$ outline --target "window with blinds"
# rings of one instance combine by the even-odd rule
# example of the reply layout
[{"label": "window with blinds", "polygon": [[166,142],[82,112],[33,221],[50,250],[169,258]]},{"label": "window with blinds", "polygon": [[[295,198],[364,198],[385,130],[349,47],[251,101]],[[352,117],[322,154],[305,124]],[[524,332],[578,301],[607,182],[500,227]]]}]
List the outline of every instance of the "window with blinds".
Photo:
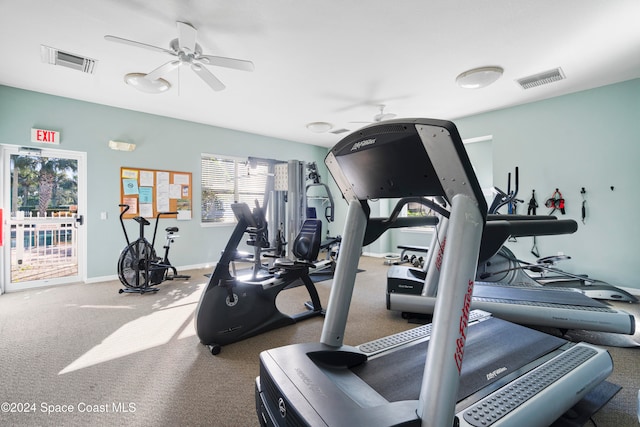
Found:
[{"label": "window with blinds", "polygon": [[226,223],[231,224],[237,222],[230,206],[233,203],[242,202],[247,203],[252,208],[255,204],[255,199],[262,203],[264,198],[269,166],[268,162],[254,159],[250,162],[246,159],[220,156],[208,154],[201,154],[202,199],[201,222],[206,223]]},{"label": "window with blinds", "polygon": [[[414,202],[411,202],[406,204],[401,212],[401,216],[410,217],[418,217],[433,216],[437,214],[429,208],[422,204]],[[407,230],[421,230],[430,231],[434,229],[434,227],[429,225],[430,226],[423,226],[411,227]]]}]

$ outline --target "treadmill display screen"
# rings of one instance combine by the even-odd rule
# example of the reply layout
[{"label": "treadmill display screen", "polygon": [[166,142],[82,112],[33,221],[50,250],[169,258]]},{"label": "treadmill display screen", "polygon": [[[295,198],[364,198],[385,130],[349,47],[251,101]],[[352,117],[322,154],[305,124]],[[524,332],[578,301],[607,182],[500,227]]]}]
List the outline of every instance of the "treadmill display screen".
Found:
[{"label": "treadmill display screen", "polygon": [[397,198],[413,196],[445,196],[420,137],[413,126],[393,126],[391,130],[383,127],[373,134],[364,134],[357,138],[349,138],[334,148],[333,152],[342,172],[349,182],[359,200],[386,198]]}]

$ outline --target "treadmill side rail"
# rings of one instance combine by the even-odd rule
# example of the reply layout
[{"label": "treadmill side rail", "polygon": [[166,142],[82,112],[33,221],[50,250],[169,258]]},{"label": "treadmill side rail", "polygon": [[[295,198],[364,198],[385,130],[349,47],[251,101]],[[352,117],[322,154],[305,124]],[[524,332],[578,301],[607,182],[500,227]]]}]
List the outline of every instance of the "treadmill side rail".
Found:
[{"label": "treadmill side rail", "polygon": [[[529,289],[521,289],[513,287],[503,287],[513,295],[522,294],[519,300],[503,298],[491,298],[480,296],[473,296],[471,305],[472,309],[484,310],[491,313],[496,317],[516,323],[530,325],[569,329],[576,329],[632,335],[635,333],[635,318],[630,313],[609,307],[593,306],[585,305],[584,302],[595,302],[581,293],[562,290],[551,290],[543,288],[537,291],[544,300],[534,301],[527,295],[536,290]],[[436,298],[400,292],[389,292],[387,296],[389,309],[410,313],[433,314]],[[397,270],[402,276],[397,277],[397,283],[413,282],[417,281],[404,274],[406,269],[401,266],[397,266]],[[481,290],[489,288],[497,288],[500,284],[492,283],[475,283],[474,290],[478,294],[482,295]],[[570,304],[562,303],[568,297],[575,301]],[[556,297],[557,294],[564,297],[561,301]]]},{"label": "treadmill side rail", "polygon": [[607,351],[585,343],[579,343],[533,370],[506,385],[456,414],[462,427],[517,426],[531,425],[535,421],[535,425],[550,425],[565,413],[567,409],[581,400],[587,393],[611,374],[613,367],[611,356]]}]

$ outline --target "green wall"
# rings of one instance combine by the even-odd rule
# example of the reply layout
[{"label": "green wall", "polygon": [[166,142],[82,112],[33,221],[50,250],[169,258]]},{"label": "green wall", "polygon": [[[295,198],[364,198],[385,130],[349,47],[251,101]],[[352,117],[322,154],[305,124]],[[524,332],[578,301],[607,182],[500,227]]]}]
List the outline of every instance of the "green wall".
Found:
[{"label": "green wall", "polygon": [[[119,221],[119,175],[121,166],[193,172],[194,194],[192,211],[193,219],[189,221],[162,220],[161,226],[177,225],[180,229],[180,237],[172,248],[171,259],[175,266],[197,266],[216,262],[231,232],[230,226],[200,227],[200,156],[203,152],[224,155],[261,157],[280,160],[292,159],[317,162],[323,179],[330,179],[323,164],[326,148],[215,127],[28,91],[0,85],[0,143],[22,146],[36,146],[30,140],[30,128],[35,127],[61,131],[60,149],[86,152],[88,175],[88,209],[86,215],[88,263],[87,274],[89,281],[117,275],[116,265],[119,254],[125,243]],[[138,147],[132,152],[120,152],[109,149],[107,145],[109,139],[135,143]],[[136,224],[129,224],[129,235],[137,236]],[[108,212],[107,220],[100,220],[100,212]]]},{"label": "green wall", "polygon": [[[640,268],[637,246],[640,241],[640,226],[637,219],[640,208],[639,186],[640,177],[640,78],[629,81],[551,99],[454,120],[463,139],[493,134],[492,155],[494,185],[506,191],[507,174],[519,166],[520,184],[519,198],[526,202],[518,207],[517,213],[526,214],[531,192],[535,189],[539,206],[537,214],[547,214],[551,211],[543,205],[558,187],[566,200],[566,215],[555,213],[560,219],[575,219],[578,223],[578,231],[572,235],[537,237],[537,245],[541,256],[554,255],[560,252],[573,257],[558,267],[571,272],[585,274],[625,288],[640,290]],[[530,252],[533,238],[519,238],[517,243],[507,243],[519,258],[529,261],[536,260]],[[393,246],[385,251],[397,252],[395,245],[415,242],[420,236],[394,231]],[[586,219],[584,225],[581,220],[582,197],[580,191],[583,186],[586,191]]]},{"label": "green wall", "polygon": [[[640,239],[640,228],[635,219],[640,207],[637,188],[640,176],[640,78],[630,81],[519,106],[454,120],[463,138],[492,135],[493,184],[504,188],[507,175],[517,165],[520,169],[520,197],[527,202],[533,188],[537,192],[540,214],[549,213],[543,203],[557,187],[561,190],[567,202],[567,214],[559,217],[575,219],[580,226],[574,235],[537,238],[541,256],[563,252],[573,258],[561,266],[565,270],[589,275],[626,288],[640,289],[640,269],[635,248]],[[324,182],[330,182],[336,203],[336,222],[330,226],[332,234],[342,234],[347,207],[323,165],[326,148],[271,138],[0,86],[0,143],[30,146],[30,127],[61,130],[63,139],[60,148],[88,152],[88,279],[112,276],[116,273],[115,263],[124,243],[118,221],[119,166],[143,167],[193,172],[195,195],[200,191],[199,159],[202,152],[219,154],[316,161]],[[194,220],[176,223],[182,228],[171,260],[178,266],[203,265],[217,260],[230,232],[228,227],[202,228],[199,222],[199,198],[195,197],[193,209]],[[383,254],[396,251],[395,245],[405,243],[428,245],[428,236],[393,230],[389,237],[364,249],[368,252]],[[531,237],[507,244],[519,257],[531,261]],[[131,153],[115,152],[106,147],[110,139],[137,143],[137,150]],[[585,223],[581,222],[581,187],[586,188],[587,216]],[[383,214],[390,208],[375,206],[374,217]],[[100,220],[100,212],[108,212],[108,220]],[[518,213],[526,213],[526,203],[520,206]]]}]

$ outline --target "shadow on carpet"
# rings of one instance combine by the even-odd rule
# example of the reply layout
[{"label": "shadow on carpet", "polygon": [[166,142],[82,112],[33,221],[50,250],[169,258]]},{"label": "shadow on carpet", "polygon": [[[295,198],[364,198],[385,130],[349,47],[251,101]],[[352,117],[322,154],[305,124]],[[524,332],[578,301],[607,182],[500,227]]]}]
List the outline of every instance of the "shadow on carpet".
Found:
[{"label": "shadow on carpet", "polygon": [[[310,274],[310,277],[314,283],[318,283],[324,281],[333,279],[334,273],[332,272],[328,272],[324,273],[314,273]],[[357,272],[358,273],[364,272],[366,270],[360,269],[358,269]]]},{"label": "shadow on carpet", "polygon": [[553,423],[550,427],[581,427],[585,425],[595,413],[599,410],[621,390],[621,387],[605,380],[592,390],[579,402],[575,405],[560,418]]}]

